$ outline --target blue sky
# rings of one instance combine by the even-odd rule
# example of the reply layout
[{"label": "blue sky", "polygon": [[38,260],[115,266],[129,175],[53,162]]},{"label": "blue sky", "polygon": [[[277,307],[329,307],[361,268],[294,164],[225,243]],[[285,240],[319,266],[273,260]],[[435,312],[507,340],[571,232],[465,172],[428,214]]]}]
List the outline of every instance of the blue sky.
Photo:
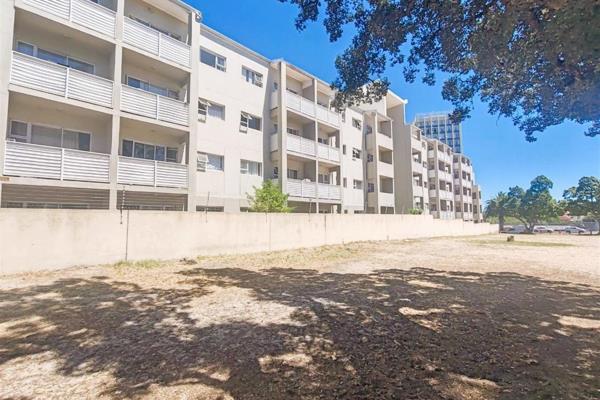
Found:
[{"label": "blue sky", "polygon": [[[482,186],[485,199],[513,185],[527,186],[534,177],[542,174],[547,176],[555,183],[553,194],[561,198],[563,190],[574,185],[581,176],[600,176],[600,137],[588,138],[583,135],[584,127],[571,123],[565,123],[547,130],[538,136],[538,141],[534,143],[526,142],[522,133],[507,119],[488,114],[486,105],[477,101],[471,118],[463,123],[463,140],[465,152],[473,161],[476,171],[476,178]],[[269,58],[283,58],[327,81],[333,81],[337,75],[334,66],[335,57],[343,51],[351,38],[350,30],[339,42],[330,43],[321,23],[311,23],[305,31],[299,33],[294,26],[296,7],[273,0],[231,0],[227,1],[203,0],[185,0],[203,13],[205,24]],[[408,100],[407,111],[407,121],[411,121],[416,113],[451,109],[451,105],[442,99],[439,86],[430,87],[419,82],[410,85],[405,83],[399,70],[395,69],[387,72],[395,93]]]}]

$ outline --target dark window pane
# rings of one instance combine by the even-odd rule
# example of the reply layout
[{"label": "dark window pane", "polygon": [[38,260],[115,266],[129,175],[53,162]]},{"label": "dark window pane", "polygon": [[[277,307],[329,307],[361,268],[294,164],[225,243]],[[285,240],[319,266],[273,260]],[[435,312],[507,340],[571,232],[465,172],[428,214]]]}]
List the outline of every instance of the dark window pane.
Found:
[{"label": "dark window pane", "polygon": [[63,56],[47,51],[42,49],[38,49],[38,58],[52,62],[62,65],[66,66],[67,64],[67,58]]},{"label": "dark window pane", "polygon": [[173,148],[167,148],[166,159],[166,161],[173,162],[177,162],[177,149]]},{"label": "dark window pane", "polygon": [[144,158],[144,145],[140,143],[135,143],[134,152],[134,157],[137,158]]},{"label": "dark window pane", "polygon": [[144,145],[144,157],[145,159],[154,160],[155,158],[155,147],[152,145]]},{"label": "dark window pane", "polygon": [[18,52],[32,56],[34,56],[34,46],[23,42],[18,42],[17,45],[17,50]]},{"label": "dark window pane", "polygon": [[133,155],[133,142],[129,140],[123,140],[122,147],[122,154],[123,156],[132,157]]},{"label": "dark window pane", "polygon": [[161,146],[156,146],[156,157],[155,159],[159,161],[164,161],[165,159],[165,148]]},{"label": "dark window pane", "polygon": [[85,133],[79,133],[79,150],[90,151],[90,147],[91,137],[89,134]]}]

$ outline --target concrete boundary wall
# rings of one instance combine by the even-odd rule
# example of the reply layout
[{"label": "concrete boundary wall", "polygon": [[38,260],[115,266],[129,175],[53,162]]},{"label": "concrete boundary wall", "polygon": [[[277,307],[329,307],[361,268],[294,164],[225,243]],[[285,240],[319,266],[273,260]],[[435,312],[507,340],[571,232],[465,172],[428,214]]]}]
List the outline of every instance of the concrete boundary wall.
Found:
[{"label": "concrete boundary wall", "polygon": [[71,266],[113,263],[121,260],[168,259],[206,255],[241,253],[311,247],[360,241],[405,239],[431,237],[479,235],[497,232],[497,225],[468,223],[458,220],[436,220],[429,216],[399,215],[280,214],[226,213],[199,213],[134,211],[128,212],[76,210],[30,210],[0,209],[0,274],[6,274],[63,268]]}]

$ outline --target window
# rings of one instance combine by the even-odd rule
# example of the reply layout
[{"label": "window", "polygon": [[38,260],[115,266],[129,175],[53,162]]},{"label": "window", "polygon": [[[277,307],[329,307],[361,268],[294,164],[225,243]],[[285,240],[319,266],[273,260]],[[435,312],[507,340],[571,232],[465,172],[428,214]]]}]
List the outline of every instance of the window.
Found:
[{"label": "window", "polygon": [[287,129],[287,133],[290,134],[298,136],[300,136],[300,133],[298,129],[296,129],[288,127]]},{"label": "window", "polygon": [[156,94],[178,100],[179,96],[178,91],[154,85],[146,81],[129,76],[127,76],[127,85],[131,87],[137,88],[142,90]]},{"label": "window", "polygon": [[360,120],[353,118],[352,119],[352,126],[357,129],[362,129],[362,122]]},{"label": "window", "polygon": [[361,151],[359,149],[353,148],[352,151],[352,159],[354,160],[361,159]]},{"label": "window", "polygon": [[373,129],[372,126],[368,125],[366,127],[366,134],[368,135],[373,133]]},{"label": "window", "polygon": [[347,188],[347,179],[345,176],[343,179],[343,187],[346,188]]},{"label": "window", "polygon": [[212,206],[207,207],[205,206],[196,206],[196,211],[199,212],[224,212],[224,207],[214,206],[210,207]]},{"label": "window", "polygon": [[346,155],[346,145],[342,145],[342,151],[343,155]]},{"label": "window", "polygon": [[262,176],[262,164],[258,162],[251,161],[245,160],[240,160],[240,173],[244,175],[247,175]]},{"label": "window", "polygon": [[204,64],[212,67],[224,72],[226,72],[226,58],[213,53],[208,51],[204,49],[200,49],[200,61]]},{"label": "window", "polygon": [[223,156],[207,153],[202,152],[198,152],[197,159],[197,171],[201,172],[214,171],[224,171],[224,158]]},{"label": "window", "polygon": [[363,188],[363,182],[360,180],[353,180],[353,189],[362,190]]},{"label": "window", "polygon": [[174,148],[158,145],[137,142],[132,140],[124,139],[122,142],[122,147],[121,152],[123,156],[159,161],[177,162],[178,149]]},{"label": "window", "polygon": [[374,161],[374,157],[373,154],[367,154],[367,162],[372,162]]},{"label": "window", "polygon": [[198,103],[198,107],[199,119],[202,121],[206,121],[207,116],[213,117],[218,119],[225,120],[225,107],[221,105],[213,103],[203,99],[199,99]]},{"label": "window", "polygon": [[375,192],[375,188],[374,183],[368,183],[368,193],[372,193]]},{"label": "window", "polygon": [[242,132],[246,132],[248,128],[256,130],[261,130],[262,120],[261,118],[242,112],[241,114],[240,125],[240,129]]},{"label": "window", "polygon": [[263,86],[263,75],[259,73],[242,66],[242,75],[243,77],[246,81],[247,82],[251,83],[256,86],[261,87]]},{"label": "window", "polygon": [[86,151],[90,151],[91,143],[91,134],[89,133],[42,125],[30,124],[19,121],[11,121],[10,128],[9,139],[15,141],[23,143],[30,143],[55,147],[72,149]]},{"label": "window", "polygon": [[19,41],[17,44],[17,51],[47,61],[51,62],[84,72],[91,74],[95,74],[95,66],[92,64],[67,56],[61,55],[53,52],[38,48],[31,44]]},{"label": "window", "polygon": [[288,179],[298,179],[298,171],[293,169],[289,169],[288,167],[287,174]]},{"label": "window", "polygon": [[318,174],[318,183],[325,184],[329,184],[330,182],[330,176],[327,174]]}]

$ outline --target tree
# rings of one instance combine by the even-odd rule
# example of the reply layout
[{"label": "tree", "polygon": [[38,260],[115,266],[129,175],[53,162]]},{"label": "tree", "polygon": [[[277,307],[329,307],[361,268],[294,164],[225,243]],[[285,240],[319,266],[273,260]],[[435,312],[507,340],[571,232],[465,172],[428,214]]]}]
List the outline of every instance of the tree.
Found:
[{"label": "tree", "polygon": [[412,83],[423,69],[422,81],[430,85],[435,84],[435,71],[442,71],[446,77],[441,94],[454,105],[453,119],[457,122],[464,120],[473,108],[473,98],[477,95],[488,104],[489,112],[510,118],[525,133],[527,141],[536,141],[535,133],[567,120],[591,124],[585,135],[592,136],[600,134],[600,4],[597,0],[480,0],[454,1],[404,0],[387,1],[332,0],[278,0],[298,5],[299,11],[295,26],[302,31],[308,21],[316,21],[325,7],[324,25],[331,41],[338,41],[348,24],[353,24],[356,32],[350,45],[336,60],[338,75],[332,86],[339,91],[335,104],[339,108],[380,99],[388,90],[390,83],[384,74],[389,66],[402,65],[405,80]]},{"label": "tree", "polygon": [[278,186],[269,180],[263,182],[262,188],[255,188],[255,196],[247,195],[251,205],[250,210],[253,212],[280,213],[287,213],[293,210],[287,205],[288,195],[283,193]]},{"label": "tree", "polygon": [[424,211],[423,210],[423,209],[419,207],[415,207],[408,210],[408,211],[410,215],[422,215]]},{"label": "tree", "polygon": [[486,218],[493,217],[497,217],[499,224],[499,229],[501,232],[504,230],[505,218],[509,216],[514,216],[516,213],[516,208],[517,202],[515,198],[509,196],[503,192],[499,192],[494,198],[490,199],[487,203],[485,212]]},{"label": "tree", "polygon": [[527,232],[532,233],[536,225],[549,219],[558,217],[561,212],[560,206],[550,193],[553,184],[551,180],[544,176],[538,176],[532,181],[529,189],[525,190],[517,186],[509,189],[508,196],[514,204],[514,217],[523,223]]},{"label": "tree", "polygon": [[596,177],[591,176],[587,177],[582,177],[579,181],[577,186],[569,188],[564,192],[563,197],[565,201],[565,208],[571,215],[588,216],[594,219],[595,221],[600,222],[600,179]]}]

